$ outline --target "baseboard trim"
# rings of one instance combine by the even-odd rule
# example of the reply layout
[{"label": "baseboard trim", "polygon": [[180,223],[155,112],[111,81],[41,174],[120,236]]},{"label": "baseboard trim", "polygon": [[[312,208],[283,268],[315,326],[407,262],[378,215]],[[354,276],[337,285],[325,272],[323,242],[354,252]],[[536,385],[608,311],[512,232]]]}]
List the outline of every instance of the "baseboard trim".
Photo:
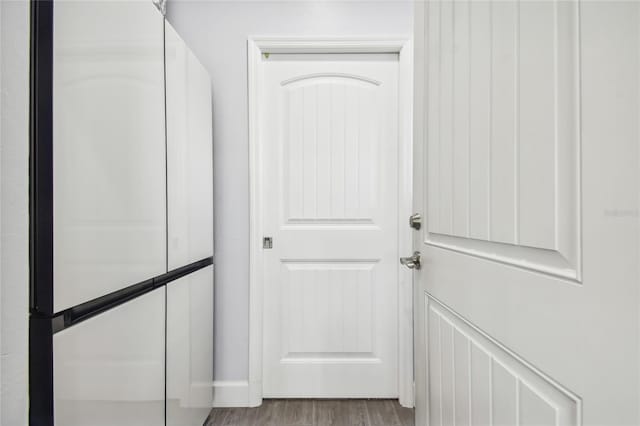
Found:
[{"label": "baseboard trim", "polygon": [[262,403],[262,391],[263,389],[261,381],[251,381],[249,385],[248,399],[248,407],[259,407]]},{"label": "baseboard trim", "polygon": [[249,388],[248,381],[213,381],[213,407],[249,407]]}]

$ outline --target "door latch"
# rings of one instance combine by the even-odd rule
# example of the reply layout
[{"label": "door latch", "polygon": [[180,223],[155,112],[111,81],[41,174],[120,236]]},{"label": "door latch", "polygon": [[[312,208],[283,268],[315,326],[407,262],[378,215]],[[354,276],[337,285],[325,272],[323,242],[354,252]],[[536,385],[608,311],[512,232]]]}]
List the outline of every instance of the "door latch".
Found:
[{"label": "door latch", "polygon": [[421,215],[418,213],[414,213],[416,214],[411,215],[409,219],[409,223],[410,227],[416,230],[420,230],[421,226]]},{"label": "door latch", "polygon": [[272,249],[273,247],[273,241],[272,237],[263,237],[263,249]]},{"label": "door latch", "polygon": [[416,251],[415,251],[412,256],[408,257],[401,257],[400,259],[400,263],[405,266],[406,266],[410,269],[415,269],[419,270],[421,268],[420,257],[420,252]]}]

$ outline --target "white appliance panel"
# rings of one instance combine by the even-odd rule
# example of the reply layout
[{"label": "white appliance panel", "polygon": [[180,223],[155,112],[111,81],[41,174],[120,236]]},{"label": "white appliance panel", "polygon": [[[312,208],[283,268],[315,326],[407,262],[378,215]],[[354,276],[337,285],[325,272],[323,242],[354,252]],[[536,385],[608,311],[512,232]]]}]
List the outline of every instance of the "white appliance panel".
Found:
[{"label": "white appliance panel", "polygon": [[213,265],[186,276],[167,285],[167,422],[167,426],[201,426],[212,408],[213,396],[212,389],[213,369]]},{"label": "white appliance panel", "polygon": [[59,311],[166,272],[166,229],[163,47],[163,18],[150,2],[56,2],[54,9],[53,165],[54,175],[54,312]]},{"label": "white appliance panel", "polygon": [[170,270],[213,255],[213,199],[211,87],[208,73],[171,26],[167,22],[165,35],[166,39],[167,153],[168,157],[167,167],[168,201],[167,209],[168,217],[168,266]]},{"label": "white appliance panel", "polygon": [[155,426],[164,424],[165,363],[164,358],[165,334],[165,288],[160,288],[133,300],[55,334],[53,338],[54,354],[54,404],[55,424],[62,426]]}]

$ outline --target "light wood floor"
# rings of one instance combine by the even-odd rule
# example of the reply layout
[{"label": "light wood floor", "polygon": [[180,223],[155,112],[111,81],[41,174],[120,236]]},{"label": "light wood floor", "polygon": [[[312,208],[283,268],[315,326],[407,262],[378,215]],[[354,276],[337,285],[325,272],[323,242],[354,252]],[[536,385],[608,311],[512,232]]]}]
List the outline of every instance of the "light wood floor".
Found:
[{"label": "light wood floor", "polygon": [[262,406],[255,408],[213,408],[204,426],[351,426],[414,426],[413,409],[404,408],[400,406],[397,400],[325,400],[272,399],[264,400]]}]

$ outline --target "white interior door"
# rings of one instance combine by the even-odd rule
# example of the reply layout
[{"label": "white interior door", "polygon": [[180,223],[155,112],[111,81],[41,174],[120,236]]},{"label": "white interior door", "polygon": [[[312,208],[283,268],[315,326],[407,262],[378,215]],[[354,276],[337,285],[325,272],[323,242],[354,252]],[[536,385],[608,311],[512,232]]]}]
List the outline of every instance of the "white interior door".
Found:
[{"label": "white interior door", "polygon": [[638,280],[639,239],[638,212],[639,177],[638,156],[639,39],[640,17],[638,2],[541,2],[433,2],[416,5],[415,207],[426,219],[421,231],[415,233],[415,247],[422,252],[422,269],[416,273],[416,337],[417,425],[639,425]]},{"label": "white interior door", "polygon": [[398,55],[304,55],[272,54],[265,60],[261,98],[262,189],[265,237],[272,237],[273,248],[264,250],[264,324],[263,391],[265,397],[397,397],[398,393],[398,307],[397,215],[398,205]]}]

